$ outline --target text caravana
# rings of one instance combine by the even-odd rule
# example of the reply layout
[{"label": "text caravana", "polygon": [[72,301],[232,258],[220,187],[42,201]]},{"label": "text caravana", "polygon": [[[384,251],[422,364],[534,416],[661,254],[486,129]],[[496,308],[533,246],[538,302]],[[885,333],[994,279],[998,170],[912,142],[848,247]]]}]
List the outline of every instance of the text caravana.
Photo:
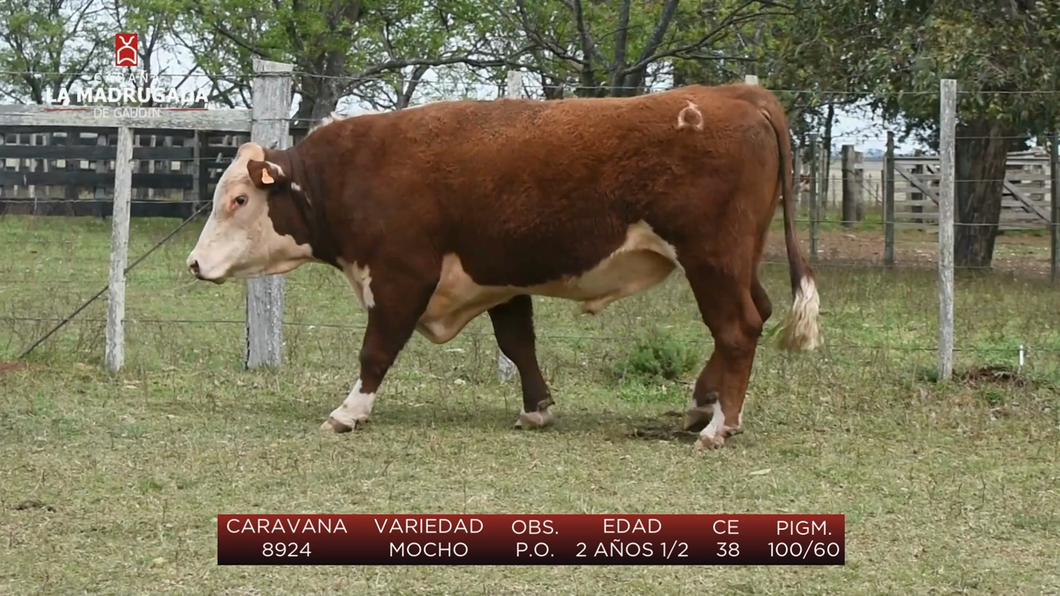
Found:
[{"label": "text caravana", "polygon": [[281,534],[289,533],[294,534],[307,533],[328,534],[348,532],[342,519],[316,518],[279,518],[270,520],[266,518],[249,518],[245,519],[233,518],[226,522],[227,531],[231,533]]}]

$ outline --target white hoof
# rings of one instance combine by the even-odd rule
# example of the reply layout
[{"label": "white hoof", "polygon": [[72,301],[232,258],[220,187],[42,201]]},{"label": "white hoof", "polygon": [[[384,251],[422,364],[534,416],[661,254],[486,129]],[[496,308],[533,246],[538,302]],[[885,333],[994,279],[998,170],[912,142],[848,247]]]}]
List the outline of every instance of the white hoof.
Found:
[{"label": "white hoof", "polygon": [[550,409],[547,409],[529,413],[521,411],[514,428],[543,428],[552,425],[555,420],[554,415]]}]

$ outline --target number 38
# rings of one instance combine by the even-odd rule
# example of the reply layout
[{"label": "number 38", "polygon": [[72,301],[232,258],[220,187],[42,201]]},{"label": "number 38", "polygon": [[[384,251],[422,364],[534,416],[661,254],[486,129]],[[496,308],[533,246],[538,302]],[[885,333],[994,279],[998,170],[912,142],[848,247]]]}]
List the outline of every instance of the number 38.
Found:
[{"label": "number 38", "polygon": [[730,543],[726,542],[718,542],[719,549],[718,552],[718,556],[723,557],[727,556],[731,557],[735,557],[739,555],[739,543],[734,542]]}]

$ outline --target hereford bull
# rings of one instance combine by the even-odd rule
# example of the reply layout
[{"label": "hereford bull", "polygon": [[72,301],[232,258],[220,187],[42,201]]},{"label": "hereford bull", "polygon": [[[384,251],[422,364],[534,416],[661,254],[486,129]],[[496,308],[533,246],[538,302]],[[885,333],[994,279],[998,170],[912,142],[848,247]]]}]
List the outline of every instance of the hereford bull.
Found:
[{"label": "hereford bull", "polygon": [[543,427],[553,423],[552,399],[537,362],[531,295],[558,297],[580,302],[582,312],[596,314],[612,302],[655,286],[679,268],[685,275],[716,346],[693,389],[684,427],[701,431],[697,447],[716,447],[741,430],[744,401],[758,339],[773,307],[757,276],[768,229],[781,197],[793,303],[780,331],[781,347],[793,351],[813,350],[819,343],[817,288],[794,233],[790,139],[786,115],[775,97],[762,87],[741,84],[717,87],[690,86],[638,97],[557,100],[447,101],[399,111],[329,119],[288,150],[274,150],[246,142],[217,184],[212,212],[187,263],[194,277],[215,282],[289,272],[309,261],[328,264],[344,272],[369,317],[359,357],[359,377],[345,401],[331,413],[321,428],[335,432],[353,431],[367,421],[384,376],[415,330],[438,345],[452,340],[474,317],[488,312],[500,348],[520,372],[523,402],[516,427]]}]

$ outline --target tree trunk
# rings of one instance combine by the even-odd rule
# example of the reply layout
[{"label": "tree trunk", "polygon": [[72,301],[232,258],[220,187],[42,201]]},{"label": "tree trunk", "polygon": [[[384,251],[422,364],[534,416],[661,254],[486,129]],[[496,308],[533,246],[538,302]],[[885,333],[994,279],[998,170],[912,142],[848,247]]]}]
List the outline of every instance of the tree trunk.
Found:
[{"label": "tree trunk", "polygon": [[1009,145],[1005,128],[1002,124],[992,121],[976,120],[958,128],[956,146],[956,221],[954,255],[955,267],[990,267],[1001,213],[1003,189]]},{"label": "tree trunk", "polygon": [[824,132],[822,141],[824,149],[823,154],[823,163],[821,166],[820,194],[818,200],[822,207],[820,211],[824,220],[827,216],[827,210],[831,205],[830,180],[831,182],[831,164],[832,136],[833,126],[835,118],[835,104],[829,99],[826,115]]},{"label": "tree trunk", "polygon": [[336,92],[335,85],[332,79],[309,76],[300,77],[301,81],[300,90],[302,94],[295,117],[302,125],[308,123],[311,128],[324,118],[328,117],[336,108],[340,98]]}]

